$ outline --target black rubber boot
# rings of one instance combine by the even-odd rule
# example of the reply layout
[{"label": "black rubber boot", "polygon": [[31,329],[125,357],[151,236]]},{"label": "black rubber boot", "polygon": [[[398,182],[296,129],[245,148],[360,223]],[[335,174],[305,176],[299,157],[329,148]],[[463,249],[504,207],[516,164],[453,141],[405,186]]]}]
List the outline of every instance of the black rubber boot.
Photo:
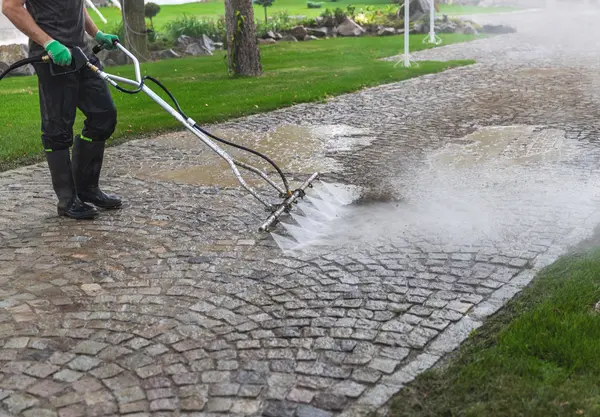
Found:
[{"label": "black rubber boot", "polygon": [[99,187],[99,181],[104,155],[105,141],[89,141],[82,139],[79,135],[75,137],[73,148],[73,157],[74,177],[78,196],[83,201],[104,209],[119,209],[122,205],[122,201],[118,196],[104,193]]},{"label": "black rubber boot", "polygon": [[58,198],[57,211],[59,216],[65,216],[76,219],[93,219],[99,214],[96,208],[82,202],[77,195],[73,177],[69,149],[64,150],[46,152],[46,157],[51,175],[52,183],[55,192]]}]

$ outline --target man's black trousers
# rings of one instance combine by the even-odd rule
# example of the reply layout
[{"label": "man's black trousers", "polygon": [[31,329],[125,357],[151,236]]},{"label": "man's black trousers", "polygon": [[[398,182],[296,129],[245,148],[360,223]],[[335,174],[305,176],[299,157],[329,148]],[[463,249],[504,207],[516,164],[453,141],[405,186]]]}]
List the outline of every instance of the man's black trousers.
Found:
[{"label": "man's black trousers", "polygon": [[[56,75],[51,74],[49,64],[36,64],[35,69],[38,77],[38,81],[42,127],[42,140],[45,151],[56,151],[70,148],[73,144],[73,128],[78,108],[86,116],[82,136],[89,141],[106,141],[114,132],[117,121],[117,111],[106,82],[86,67],[75,73]],[[98,59],[94,56],[89,60],[98,67],[102,68]]]}]

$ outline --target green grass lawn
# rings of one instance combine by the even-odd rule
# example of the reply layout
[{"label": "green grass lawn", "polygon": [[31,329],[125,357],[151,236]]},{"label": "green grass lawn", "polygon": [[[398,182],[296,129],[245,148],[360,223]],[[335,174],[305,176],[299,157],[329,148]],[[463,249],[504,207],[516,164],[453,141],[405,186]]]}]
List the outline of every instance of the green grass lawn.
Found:
[{"label": "green grass lawn", "polygon": [[[402,80],[424,74],[442,71],[448,68],[468,64],[470,61],[442,62],[430,62],[406,69],[399,65],[394,68],[394,62],[383,62],[376,59],[401,53],[403,46],[403,36],[387,37],[344,38],[263,46],[261,52],[264,75],[256,78],[228,78],[224,51],[218,51],[214,56],[169,60],[142,65],[143,73],[157,78],[167,86],[179,101],[184,111],[200,123],[220,121],[233,117],[271,110],[303,102],[319,101],[327,97],[358,90],[365,87]],[[39,104],[35,77],[12,77],[3,80],[0,95],[2,106],[2,121],[0,125],[0,170],[39,158],[41,152]],[[182,127],[144,94],[131,95],[120,93],[112,89],[119,113],[119,123],[114,138],[121,139]],[[475,37],[463,35],[443,35],[444,44],[471,40]],[[132,67],[111,67],[107,71],[119,75],[133,77]],[[422,44],[423,36],[411,36],[411,49],[416,50],[428,47]],[[76,123],[76,132],[82,125],[81,115]]]},{"label": "green grass lawn", "polygon": [[595,249],[562,259],[542,272],[522,294],[492,318],[463,345],[458,354],[445,369],[426,372],[402,391],[393,401],[391,417],[509,417],[600,416],[600,312],[595,312],[593,307],[600,299],[600,249]]},{"label": "green grass lawn", "polygon": [[[319,9],[309,9],[305,0],[276,0],[272,6],[268,8],[268,14],[272,15],[278,12],[286,12],[291,16],[317,17],[327,8],[334,9],[338,7],[344,9],[350,5],[355,6],[357,11],[366,6],[382,6],[395,3],[388,0],[340,0],[336,2],[323,1],[323,6]],[[160,12],[154,19],[154,24],[157,30],[161,30],[167,22],[171,21],[185,14],[199,18],[215,19],[224,14],[224,0],[211,0],[210,1],[177,5],[163,5]],[[494,13],[515,10],[507,7],[494,7],[486,8],[474,6],[440,5],[441,12],[450,15],[481,13]],[[120,11],[114,7],[107,7],[99,9],[107,20],[108,24],[103,24],[92,9],[88,11],[101,30],[111,29],[121,22]],[[255,6],[255,18],[264,22],[264,11],[262,7]]]}]

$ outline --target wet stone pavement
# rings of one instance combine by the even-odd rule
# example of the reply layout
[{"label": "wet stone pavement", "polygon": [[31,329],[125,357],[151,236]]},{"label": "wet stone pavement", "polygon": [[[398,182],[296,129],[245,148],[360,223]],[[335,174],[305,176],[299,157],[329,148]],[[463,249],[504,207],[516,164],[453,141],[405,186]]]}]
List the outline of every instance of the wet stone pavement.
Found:
[{"label": "wet stone pavement", "polygon": [[0,416],[179,416],[352,417],[385,410],[389,399],[417,375],[437,363],[532,279],[535,272],[591,233],[600,220],[598,58],[592,53],[594,36],[562,39],[560,33],[596,27],[596,15],[570,11],[570,26],[545,13],[495,16],[518,27],[519,33],[414,54],[413,59],[475,58],[477,65],[338,97],[323,104],[305,105],[214,126],[214,130],[264,149],[276,149],[283,164],[298,182],[315,169],[324,170],[326,180],[362,188],[365,198],[344,208],[314,242],[301,242],[304,250],[282,251],[270,236],[255,231],[266,215],[256,202],[240,191],[220,162],[183,132],[134,142],[108,150],[105,187],[127,199],[121,212],[105,212],[94,222],[78,222],[54,217],[55,202],[45,164],[32,166],[0,174]]}]

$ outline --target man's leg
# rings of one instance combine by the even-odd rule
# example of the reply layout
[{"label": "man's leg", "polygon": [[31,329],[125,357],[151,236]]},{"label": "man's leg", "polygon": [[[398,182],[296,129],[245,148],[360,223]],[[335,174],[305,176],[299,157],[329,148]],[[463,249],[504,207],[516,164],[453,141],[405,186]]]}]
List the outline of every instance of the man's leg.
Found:
[{"label": "man's leg", "polygon": [[[114,132],[117,120],[117,112],[106,82],[89,70],[85,69],[81,72],[78,106],[86,117],[82,134],[75,137],[73,153],[74,176],[78,194],[82,201],[91,203],[100,208],[111,209],[120,208],[122,204],[121,199],[117,196],[104,193],[99,186],[99,180],[104,156],[105,142]],[[100,63],[96,59],[92,58],[94,64],[100,67]]]},{"label": "man's leg", "polygon": [[77,94],[78,94],[76,77],[71,75],[55,76],[50,75],[49,64],[38,64],[35,69],[38,76],[40,107],[42,122],[42,141],[51,176],[53,188],[58,198],[57,211],[59,215],[79,219],[88,219],[97,216],[98,212],[94,207],[83,203],[78,199],[72,172],[71,160],[69,150],[73,143],[73,134],[72,130],[76,115]]}]

